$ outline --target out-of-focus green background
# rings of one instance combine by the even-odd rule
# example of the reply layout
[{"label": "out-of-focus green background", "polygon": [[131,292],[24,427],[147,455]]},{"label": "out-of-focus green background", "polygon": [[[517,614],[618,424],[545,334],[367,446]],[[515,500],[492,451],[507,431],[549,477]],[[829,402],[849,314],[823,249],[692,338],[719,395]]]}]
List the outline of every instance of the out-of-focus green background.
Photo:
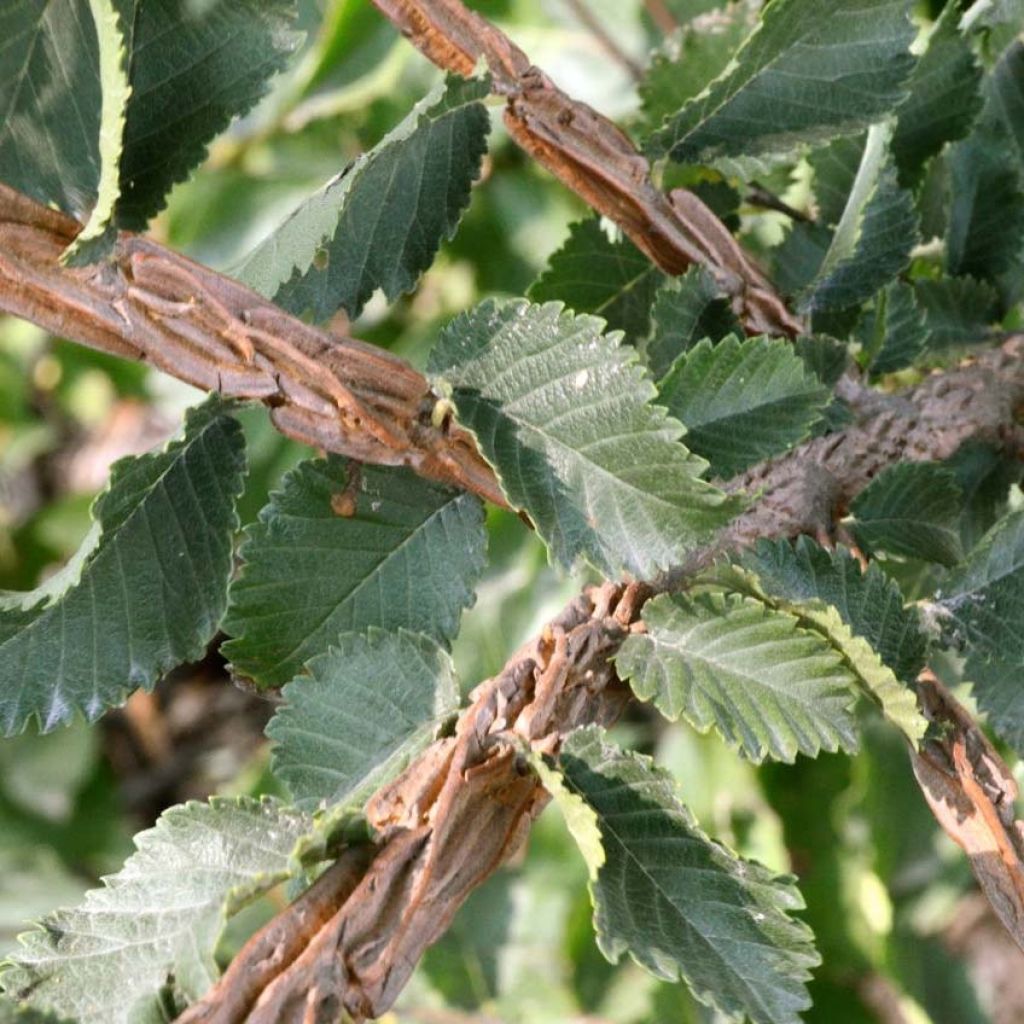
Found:
[{"label": "out-of-focus green background", "polygon": [[[817,1006],[806,1018],[824,1024],[972,1024],[1024,1020],[1024,962],[974,891],[964,859],[938,832],[913,782],[897,738],[869,724],[862,755],[757,769],[681,724],[665,727],[639,710],[619,727],[621,738],[653,754],[678,777],[683,797],[709,832],[776,869],[798,872],[825,963],[812,988]],[[274,792],[262,730],[271,708],[231,684],[215,651],[203,663],[173,672],[152,695],[140,693],[97,725],[0,740],[0,954],[27,920],[75,900],[131,851],[131,837],[170,804],[212,793]],[[389,130],[433,84],[439,73],[402,40],[366,0],[302,0],[301,23],[309,32],[305,49],[258,109],[213,146],[203,170],[175,191],[152,231],[166,243],[226,271],[296,204]],[[679,985],[657,982],[631,964],[608,966],[594,944],[584,868],[556,810],[544,813],[523,856],[474,895],[447,936],[429,954],[392,1017],[407,1022],[712,1022]],[[87,531],[89,504],[105,482],[111,460],[161,444],[199,393],[149,370],[99,355],[16,321],[0,318],[0,589],[29,589],[69,558]],[[463,224],[415,292],[389,308],[375,299],[357,323],[335,326],[393,349],[421,367],[441,324],[485,295],[523,293],[584,207],[509,143],[495,105],[491,151]],[[551,571],[540,543],[512,515],[490,512],[490,569],[455,647],[457,666],[467,690],[494,671],[581,583]],[[497,21],[566,90],[627,125],[639,110],[635,85],[564,0],[479,0],[471,6]],[[240,514],[250,523],[287,468],[313,453],[276,435],[259,408],[243,412],[251,471]],[[643,0],[586,0],[623,49],[640,64],[664,37]],[[278,893],[237,917],[223,943],[224,958],[285,898]],[[715,7],[709,0],[663,0],[680,23]]]}]

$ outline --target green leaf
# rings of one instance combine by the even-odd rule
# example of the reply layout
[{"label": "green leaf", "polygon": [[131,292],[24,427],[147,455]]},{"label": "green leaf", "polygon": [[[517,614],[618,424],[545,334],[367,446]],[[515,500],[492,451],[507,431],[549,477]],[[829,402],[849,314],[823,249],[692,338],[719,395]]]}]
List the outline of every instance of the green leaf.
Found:
[{"label": "green leaf", "polygon": [[0,995],[0,1024],[77,1024],[69,1018],[62,1017],[46,1012],[23,1006],[19,1007],[7,999]]},{"label": "green leaf", "polygon": [[981,68],[968,43],[957,27],[961,9],[955,4],[947,5],[935,24],[928,41],[928,45],[908,81],[909,97],[899,109],[896,130],[890,147],[902,177],[910,176],[949,142],[967,135],[981,107]]},{"label": "green leaf", "polygon": [[979,281],[969,277],[918,280],[914,282],[915,296],[924,313],[929,335],[928,348],[939,351],[951,347],[978,343],[987,340],[990,326],[997,317],[998,296],[993,286],[986,281]]},{"label": "green leaf", "polygon": [[646,124],[653,129],[682,108],[685,103],[698,96],[727,66],[736,50],[751,28],[748,9],[738,4],[719,10],[713,18],[691,21],[683,27],[676,37],[668,40],[654,55],[638,88]]},{"label": "green leaf", "polygon": [[901,271],[907,264],[918,234],[917,218],[912,193],[898,187],[895,169],[887,152],[891,127],[876,125],[869,130],[860,165],[841,217],[818,272],[802,299],[803,308],[813,310],[839,309],[855,305],[867,299]]},{"label": "green leaf", "polygon": [[798,144],[828,140],[836,134],[857,131],[881,119],[906,97],[903,87],[915,63],[908,49],[914,36],[907,0],[869,0],[841,8],[815,0],[776,0],[765,8],[759,28],[748,38],[721,76],[650,138],[647,150],[657,157],[667,155],[680,162],[707,162],[719,156],[747,156],[784,151]]},{"label": "green leaf", "polygon": [[823,224],[798,222],[793,225],[780,244],[770,250],[772,260],[773,278],[780,292],[786,297],[794,297],[806,290],[815,279],[833,238],[833,232]]},{"label": "green leaf", "polygon": [[95,201],[100,179],[100,137],[102,97],[99,42],[87,5],[79,0],[21,0],[0,6],[0,180],[44,203],[52,203],[82,220]]},{"label": "green leaf", "polygon": [[696,825],[688,809],[679,801],[670,777],[647,759],[614,747],[601,729],[591,727],[571,733],[556,762],[568,788],[593,808],[601,835],[606,860],[591,885],[598,944],[607,958],[616,963],[625,952],[655,976],[667,980],[683,979],[697,998],[732,1020],[747,1019],[755,1024],[798,1024],[800,1011],[811,1005],[805,986],[811,968],[819,962],[809,928],[789,915],[804,905],[791,878],[774,876],[757,862],[744,860],[707,837]]},{"label": "green leaf", "polygon": [[478,176],[489,130],[489,116],[481,101],[489,92],[489,78],[467,80],[451,75],[423,99],[395,129],[303,203],[247,256],[234,273],[238,278],[296,315],[311,311],[317,320],[328,319],[341,307],[354,319],[378,287],[390,301],[412,288],[433,261],[441,242],[453,235],[468,204],[472,184]]},{"label": "green leaf", "polygon": [[864,156],[866,133],[851,137],[841,137],[834,140],[828,145],[817,150],[808,157],[808,161],[814,172],[813,187],[819,222],[832,228],[838,225],[845,209]]},{"label": "green leaf", "polygon": [[430,370],[442,389],[451,393],[460,421],[475,433],[486,458],[494,466],[511,505],[528,513],[556,561],[570,567],[582,556],[608,576],[625,570],[644,577],[675,563],[734,514],[738,504],[697,477],[707,466],[678,442],[684,429],[661,409],[649,404],[656,391],[638,363],[635,351],[620,345],[618,336],[602,334],[603,322],[587,315],[571,316],[556,303],[534,306],[519,300],[500,305],[490,300],[449,323],[431,357]]},{"label": "green leaf", "polygon": [[742,328],[727,298],[722,295],[710,274],[703,266],[695,265],[680,277],[668,280],[656,293],[652,312],[653,330],[645,348],[645,356],[651,372],[656,380],[661,378],[680,354],[688,350],[705,337],[717,341],[731,333],[742,335]]},{"label": "green leaf", "polygon": [[959,562],[963,556],[960,542],[959,523],[963,494],[954,473],[940,463],[914,462],[891,466],[881,472],[853,501],[851,508],[854,518],[852,529],[859,545],[869,552],[879,551],[949,565]]},{"label": "green leaf", "polygon": [[856,750],[855,719],[850,711],[855,699],[854,679],[837,654],[818,634],[798,628],[797,618],[748,598],[728,598],[720,595],[682,596],[660,595],[644,607],[643,619],[648,631],[629,636],[615,658],[616,668],[641,700],[650,701],[671,721],[682,716],[702,733],[714,726],[725,741],[755,763],[767,757],[792,763],[798,752],[814,757],[822,750]]},{"label": "green leaf", "polygon": [[340,633],[376,626],[389,630],[404,628],[447,641],[457,633],[461,611],[472,603],[474,585],[483,569],[486,544],[481,503],[475,497],[424,481],[405,469],[363,467],[355,493],[356,505],[353,516],[341,516],[332,509],[332,497],[343,493],[350,477],[345,459],[334,456],[302,463],[285,477],[283,485],[247,532],[241,552],[245,564],[232,585],[225,631],[235,638],[221,648],[236,669],[264,685],[282,684],[301,672],[303,664],[335,643]]},{"label": "green leaf", "polygon": [[1,976],[6,991],[32,1007],[73,1016],[82,1024],[128,1024],[141,1019],[160,1019],[160,990],[170,982],[188,1000],[201,996],[219,975],[212,955],[227,918],[257,896],[291,876],[291,850],[310,826],[310,817],[267,800],[214,798],[208,804],[194,802],[168,809],[153,828],[136,836],[137,850],[103,888],[91,891],[76,909],[57,911],[41,922],[38,929],[20,936],[21,947],[10,956],[10,965]]},{"label": "green leaf", "polygon": [[987,658],[993,657],[1004,661],[1011,660],[1020,667],[1024,662],[1024,635],[1018,626],[1024,616],[1024,512],[1018,511],[1004,516],[986,535],[973,551],[965,564],[950,576],[942,590],[938,604],[945,616],[945,630],[954,639],[967,645],[968,652]]},{"label": "green leaf", "polygon": [[1010,658],[974,656],[967,659],[963,676],[973,683],[972,692],[980,709],[986,714],[989,723],[998,736],[1020,756],[1024,748],[1024,688],[1021,684],[1024,671],[1019,658]]},{"label": "green leaf", "polygon": [[886,286],[876,298],[874,307],[866,313],[858,325],[857,332],[864,350],[870,356],[869,369],[873,377],[903,369],[913,364],[928,346],[930,335],[924,313],[917,303],[914,290],[910,285],[897,281]]},{"label": "green leaf", "polygon": [[743,556],[742,563],[756,574],[762,587],[773,596],[795,604],[817,600],[836,608],[842,619],[856,635],[864,637],[886,665],[901,679],[913,679],[924,665],[926,639],[916,610],[905,606],[898,585],[873,563],[864,571],[850,553],[841,548],[829,551],[804,536],[795,541],[759,541],[755,549]]},{"label": "green leaf", "polygon": [[665,275],[626,238],[610,241],[597,218],[571,224],[568,240],[550,259],[548,268],[529,290],[528,297],[533,302],[560,301],[576,313],[591,313],[605,319],[608,329],[624,331],[630,340],[637,340],[647,335],[654,296]]},{"label": "green leaf", "polygon": [[1011,43],[987,78],[985,84],[987,106],[986,114],[1001,122],[1016,151],[1016,162],[1019,167],[1024,167],[1024,41],[1018,38]]},{"label": "green leaf", "polygon": [[85,263],[101,258],[113,244],[116,235],[111,226],[120,192],[119,173],[127,106],[131,93],[128,77],[128,56],[121,23],[132,16],[133,0],[88,0],[98,40],[98,58],[102,100],[99,133],[100,172],[97,187],[97,200],[83,229],[69,248],[67,257],[72,265]]},{"label": "green leaf", "polygon": [[219,0],[215,3],[146,2],[135,0],[130,42],[130,96],[120,168],[120,199],[117,206],[117,225],[134,230],[144,229],[150,217],[162,208],[171,185],[184,180],[205,157],[207,145],[238,116],[247,112],[265,94],[269,77],[282,70],[301,37],[291,30],[295,0]]},{"label": "green leaf", "polygon": [[605,861],[605,853],[598,818],[592,807],[577,793],[571,790],[557,768],[550,767],[544,757],[527,747],[527,757],[543,785],[561,812],[566,824],[587,867],[591,882],[595,882]]},{"label": "green leaf", "polygon": [[436,641],[424,635],[403,630],[388,632],[372,627],[364,633],[342,633],[326,653],[309,661],[308,676],[300,676],[283,689],[285,702],[268,725],[267,735],[273,742],[273,771],[286,783],[298,806],[310,809],[320,803],[362,806],[372,793],[399,774],[413,758],[433,740],[440,726],[458,709],[460,696],[450,658]]},{"label": "green leaf", "polygon": [[787,340],[756,337],[740,341],[733,335],[713,346],[707,339],[679,357],[659,385],[659,401],[687,427],[686,441],[690,449],[710,462],[712,475],[725,478],[733,476],[754,463],[780,453],[807,437],[828,401],[830,393],[806,367]]},{"label": "green leaf", "polygon": [[993,281],[1016,264],[1021,254],[1024,231],[1024,191],[1021,168],[1017,164],[1017,154],[1005,134],[983,125],[966,139],[952,147],[948,156],[950,179],[950,204],[946,240],[946,263],[948,272],[956,277],[965,275]]},{"label": "green leaf", "polygon": [[0,721],[7,733],[20,731],[33,715],[45,731],[71,720],[77,708],[91,721],[138,686],[151,687],[164,671],[200,656],[219,626],[226,602],[234,531],[238,526],[234,505],[243,483],[244,443],[240,429],[216,398],[188,412],[184,435],[160,452],[122,459],[114,465],[108,490],[95,502],[93,514],[103,532],[87,540],[90,552],[62,582],[69,588],[60,593],[47,589],[48,603],[26,610],[8,596],[0,613]]}]

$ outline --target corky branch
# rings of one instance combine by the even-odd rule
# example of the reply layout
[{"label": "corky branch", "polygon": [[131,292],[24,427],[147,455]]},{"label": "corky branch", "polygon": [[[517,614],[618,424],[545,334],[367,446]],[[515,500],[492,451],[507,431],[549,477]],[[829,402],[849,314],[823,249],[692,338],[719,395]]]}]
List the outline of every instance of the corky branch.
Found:
[{"label": "corky branch", "polygon": [[620,128],[588,106],[565,95],[503,32],[457,0],[374,0],[375,4],[435,65],[468,76],[481,58],[486,60],[497,93],[507,98],[504,120],[513,139],[594,209],[614,221],[653,262],[670,274],[679,274],[694,262],[709,270],[749,332],[796,336],[804,326],[786,307],[771,284],[713,212],[693,193],[679,188],[667,195],[652,182],[650,165]]},{"label": "corky branch", "polygon": [[432,416],[436,400],[425,378],[400,359],[380,349],[349,338],[339,338],[291,316],[251,290],[152,241],[124,231],[109,262],[81,268],[63,267],[59,257],[80,229],[78,223],[0,184],[0,307],[66,337],[117,356],[144,361],[199,388],[267,404],[276,428],[300,441],[363,461],[386,465],[406,465],[425,476],[458,486],[498,504],[506,503],[494,476],[469,436],[445,419],[437,425]]},{"label": "corky branch", "polygon": [[[365,873],[354,889],[345,884],[332,916],[324,918],[321,892],[316,886],[249,942],[214,989],[180,1018],[178,1024],[329,1024],[344,1010],[357,1022],[381,1015],[392,1005],[427,946],[443,932],[470,892],[515,851],[548,798],[520,753],[526,743],[541,752],[555,752],[566,735],[580,725],[615,721],[629,697],[609,660],[631,630],[641,628],[640,612],[650,595],[681,582],[679,572],[652,585],[603,583],[580,594],[495,676],[478,687],[453,736],[439,740],[369,802],[366,812],[379,837]],[[828,532],[850,498],[881,470],[904,460],[945,459],[969,439],[1000,443],[1019,457],[1024,448],[1014,417],[1024,398],[1024,337],[1017,337],[956,370],[929,378],[888,408],[846,431],[811,441],[731,482],[730,488],[757,488],[761,497],[708,548],[696,554],[690,569],[756,539]],[[1004,803],[1013,779],[948,693],[943,703],[928,703],[929,716],[946,727],[946,743],[961,754],[961,763],[937,746],[915,759],[930,801],[944,807],[954,798],[978,816],[990,811],[992,798],[972,793],[973,777],[1000,778]],[[1004,891],[1008,884],[976,842],[966,848],[986,889]],[[965,843],[955,805],[942,824]],[[237,994],[256,974],[266,981],[241,1004]],[[348,877],[348,861],[329,870],[325,888],[334,885],[332,871]],[[296,952],[296,933],[306,943]]]}]

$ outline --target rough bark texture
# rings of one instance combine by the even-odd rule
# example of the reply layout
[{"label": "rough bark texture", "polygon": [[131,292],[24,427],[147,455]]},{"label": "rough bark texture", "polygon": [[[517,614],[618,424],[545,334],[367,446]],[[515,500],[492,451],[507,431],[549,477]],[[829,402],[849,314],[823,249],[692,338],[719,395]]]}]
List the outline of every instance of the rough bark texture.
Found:
[{"label": "rough bark texture", "polygon": [[67,338],[122,357],[143,361],[202,389],[266,403],[276,428],[300,441],[370,463],[409,466],[421,474],[466,489],[498,504],[505,503],[493,473],[468,435],[445,420],[435,425],[432,416],[436,399],[423,375],[390,353],[350,338],[339,338],[300,321],[246,287],[143,237],[122,232],[110,262],[79,268],[63,267],[59,257],[81,228],[75,221],[0,184],[0,309],[19,315]]},{"label": "rough bark texture", "polygon": [[786,307],[768,280],[711,210],[695,194],[680,188],[667,195],[652,182],[650,165],[620,128],[588,106],[565,95],[503,32],[456,0],[374,0],[375,4],[435,65],[463,75],[471,75],[481,58],[485,59],[497,92],[507,98],[504,120],[513,139],[594,209],[614,221],[653,262],[672,275],[698,262],[710,271],[749,332],[796,336],[804,326]]},{"label": "rough bark texture", "polygon": [[[954,371],[932,377],[869,420],[840,433],[809,442],[731,482],[730,488],[756,489],[761,495],[710,547],[695,553],[689,566],[652,584],[604,584],[577,597],[529,644],[513,656],[499,675],[480,685],[453,738],[441,739],[368,803],[368,817],[381,838],[364,879],[306,948],[243,1013],[224,1009],[252,954],[247,947],[218,986],[180,1018],[179,1024],[329,1024],[342,1008],[357,1022],[381,1015],[393,1004],[426,947],[442,933],[469,893],[516,850],[547,798],[518,753],[525,741],[542,752],[555,752],[565,736],[581,724],[613,722],[629,696],[608,660],[631,630],[639,629],[644,601],[718,555],[761,538],[828,532],[849,499],[883,468],[903,460],[946,458],[967,440],[999,441],[1018,455],[1023,451],[1013,415],[1024,400],[1024,337],[1017,337]],[[989,811],[968,788],[970,778],[1013,780],[957,703],[946,693],[944,701],[925,705],[951,744],[960,736],[961,763],[946,758],[937,747],[914,759],[930,802],[944,827],[961,842],[970,823]],[[980,861],[969,848],[978,877],[1005,886],[1007,872],[993,874],[990,839]],[[1011,817],[999,835],[1019,832]],[[262,933],[249,944],[256,951],[264,948]]]}]

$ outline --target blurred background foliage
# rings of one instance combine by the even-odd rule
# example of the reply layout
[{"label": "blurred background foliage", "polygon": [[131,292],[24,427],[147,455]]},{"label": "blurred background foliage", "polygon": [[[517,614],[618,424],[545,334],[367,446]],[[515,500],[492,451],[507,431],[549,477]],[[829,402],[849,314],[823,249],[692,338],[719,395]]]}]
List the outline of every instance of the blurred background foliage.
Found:
[{"label": "blurred background foliage", "polygon": [[[1024,1019],[1024,961],[977,894],[965,860],[936,827],[917,790],[899,739],[876,723],[865,723],[864,752],[854,760],[838,755],[758,768],[682,724],[665,726],[639,708],[618,727],[621,737],[674,771],[685,799],[705,828],[743,854],[799,876],[824,963],[811,988],[816,1003],[806,1020],[823,1024],[1001,1024]],[[0,954],[28,921],[76,898],[130,853],[132,836],[172,803],[216,793],[274,792],[262,730],[271,706],[232,684],[214,645],[204,662],[174,671],[151,695],[141,692],[91,730],[80,724],[47,736],[25,735],[0,742]],[[440,73],[403,41],[367,0],[300,0],[306,46],[260,107],[216,143],[200,173],[176,189],[153,230],[164,242],[226,272],[297,203],[383,136],[432,85]],[[475,893],[388,1018],[410,1024],[470,1022],[711,1023],[715,1016],[692,1001],[682,986],[660,983],[629,963],[610,967],[594,945],[584,869],[556,809],[542,815],[523,856]],[[88,510],[115,459],[160,444],[199,394],[141,366],[115,361],[8,318],[0,321],[0,589],[29,589],[69,558],[88,530]],[[415,291],[390,307],[374,299],[356,324],[333,326],[397,351],[421,367],[441,324],[485,295],[525,293],[584,207],[508,142],[496,103],[490,153],[462,226]],[[551,570],[540,542],[507,512],[489,511],[490,567],[455,647],[456,664],[467,690],[495,671],[581,584]],[[471,6],[500,24],[564,89],[626,125],[643,120],[635,80],[608,54],[569,0],[477,0]],[[587,6],[639,66],[666,40],[665,27],[709,12],[714,0],[587,0]],[[251,473],[239,514],[251,523],[286,469],[311,453],[272,431],[261,408],[243,411]],[[705,196],[739,224],[755,250],[779,242],[783,217],[741,206],[738,191],[722,180],[704,182]],[[281,892],[234,918],[222,945],[225,959],[287,897]],[[791,165],[774,172],[767,184],[798,205],[806,196],[806,174]],[[934,18],[943,4],[934,0],[918,13]]]}]

